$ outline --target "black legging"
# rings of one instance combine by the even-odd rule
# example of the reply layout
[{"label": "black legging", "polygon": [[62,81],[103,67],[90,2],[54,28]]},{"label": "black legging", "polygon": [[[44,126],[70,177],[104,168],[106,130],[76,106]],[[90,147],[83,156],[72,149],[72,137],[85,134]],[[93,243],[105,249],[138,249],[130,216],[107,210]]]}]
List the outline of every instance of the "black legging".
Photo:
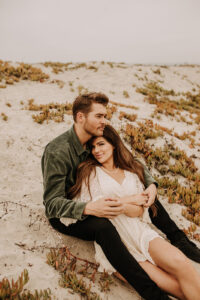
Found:
[{"label": "black legging", "polygon": [[83,239],[89,241],[96,241],[101,247],[104,253],[111,264],[115,268],[137,291],[144,299],[149,300],[159,300],[170,299],[165,292],[164,292],[152,281],[148,275],[140,266],[133,256],[132,256],[123,243],[116,229],[113,225],[108,219],[104,218],[100,218],[93,216],[88,216],[85,220],[74,223],[68,226],[66,226],[57,219],[50,219],[50,224],[58,231],[66,235],[68,235]]}]

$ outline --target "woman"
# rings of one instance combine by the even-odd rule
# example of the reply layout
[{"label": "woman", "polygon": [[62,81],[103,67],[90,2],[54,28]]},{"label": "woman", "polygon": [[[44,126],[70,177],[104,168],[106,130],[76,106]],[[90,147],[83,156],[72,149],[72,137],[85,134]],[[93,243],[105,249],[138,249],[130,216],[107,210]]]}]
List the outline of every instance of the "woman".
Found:
[{"label": "woman", "polygon": [[[124,145],[119,136],[112,126],[108,125],[104,128],[103,136],[92,138],[90,142],[91,151],[93,156],[79,166],[77,174],[77,181],[70,191],[70,196],[74,198],[78,201],[88,201],[89,197],[92,202],[104,197],[119,199],[123,203],[124,213],[114,218],[110,215],[110,220],[116,228],[119,233],[122,240],[130,252],[135,258],[150,277],[160,288],[179,299],[184,299],[199,300],[200,290],[200,276],[189,261],[180,250],[176,248],[159,236],[151,227],[151,221],[148,214],[148,209],[144,207],[147,200],[147,195],[143,194],[144,185],[143,167],[133,156],[130,152]],[[100,266],[99,271],[104,270],[110,273],[117,271],[110,265],[99,245],[95,242],[96,259]],[[155,215],[156,211],[155,206],[151,207]]]}]

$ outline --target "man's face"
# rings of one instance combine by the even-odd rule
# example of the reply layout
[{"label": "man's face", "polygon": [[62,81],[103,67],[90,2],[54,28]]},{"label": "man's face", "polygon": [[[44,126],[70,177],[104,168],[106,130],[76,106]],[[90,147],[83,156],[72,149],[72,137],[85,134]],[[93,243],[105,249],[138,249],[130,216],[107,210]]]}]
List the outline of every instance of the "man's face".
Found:
[{"label": "man's face", "polygon": [[106,115],[107,117],[107,111],[105,106],[101,104],[97,103],[93,103],[91,109],[91,111],[86,115],[84,115],[83,129],[90,135],[93,136],[101,136],[103,133],[104,128],[107,122]]}]

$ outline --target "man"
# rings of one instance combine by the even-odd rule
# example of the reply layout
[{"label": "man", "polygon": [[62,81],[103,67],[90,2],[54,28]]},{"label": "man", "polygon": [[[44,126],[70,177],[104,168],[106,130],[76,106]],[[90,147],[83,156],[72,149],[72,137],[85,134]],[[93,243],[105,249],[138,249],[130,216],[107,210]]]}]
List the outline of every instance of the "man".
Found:
[{"label": "man", "polygon": [[[46,209],[46,213],[50,223],[55,229],[64,234],[74,236],[85,240],[96,241],[102,248],[107,258],[114,267],[138,292],[144,299],[151,300],[169,299],[167,295],[153,282],[131,255],[122,242],[118,233],[108,218],[117,216],[123,212],[123,204],[119,201],[115,199],[100,199],[94,202],[76,202],[67,198],[68,190],[75,184],[77,166],[88,157],[89,151],[87,144],[88,140],[93,136],[101,136],[103,132],[106,122],[106,107],[109,100],[105,95],[98,93],[91,93],[83,95],[77,97],[73,104],[73,110],[74,126],[69,130],[52,141],[46,146],[42,159],[42,169],[44,180],[44,204]],[[156,217],[152,217],[150,210],[150,215],[154,224],[165,233],[172,243],[178,247],[189,257],[200,262],[200,251],[193,243],[189,241],[185,235],[170,218],[168,214],[158,200],[157,203],[158,212]],[[150,206],[154,201],[156,197],[156,188],[157,184],[150,174],[146,167],[144,167],[144,173],[146,189],[145,192],[148,196],[148,201],[147,206]],[[66,226],[60,222],[60,218],[66,218],[78,219],[76,223]]]}]

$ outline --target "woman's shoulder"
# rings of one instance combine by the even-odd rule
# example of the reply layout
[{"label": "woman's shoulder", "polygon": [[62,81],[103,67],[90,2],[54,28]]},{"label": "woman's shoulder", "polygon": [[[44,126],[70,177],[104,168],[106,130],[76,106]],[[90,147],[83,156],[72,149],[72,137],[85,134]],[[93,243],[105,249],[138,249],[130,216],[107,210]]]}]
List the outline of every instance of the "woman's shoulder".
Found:
[{"label": "woman's shoulder", "polygon": [[138,179],[138,175],[136,173],[126,170],[124,170],[124,172],[127,178],[128,177],[132,179]]},{"label": "woman's shoulder", "polygon": [[102,171],[101,166],[95,166],[94,171],[98,173]]}]

